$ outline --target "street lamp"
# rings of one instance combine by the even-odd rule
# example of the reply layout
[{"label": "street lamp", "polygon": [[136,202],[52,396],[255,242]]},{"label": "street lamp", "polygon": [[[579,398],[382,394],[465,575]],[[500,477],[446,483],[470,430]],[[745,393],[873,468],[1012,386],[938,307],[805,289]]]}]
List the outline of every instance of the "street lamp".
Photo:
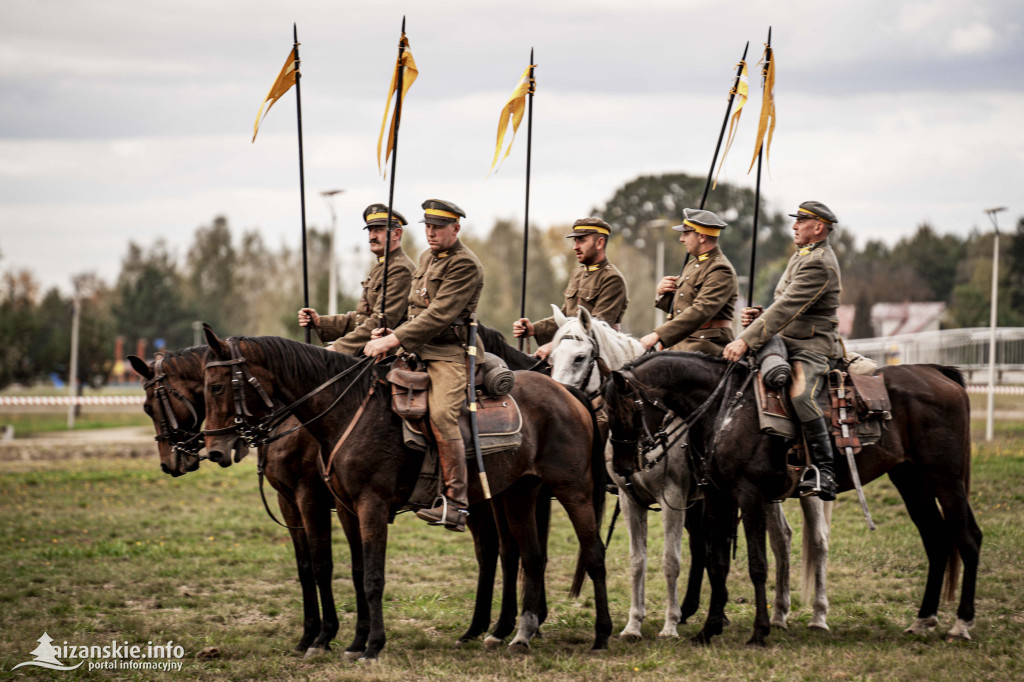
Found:
[{"label": "street lamp", "polygon": [[337,315],[337,267],[335,251],[336,213],[333,201],[333,197],[344,192],[343,188],[320,192],[328,206],[331,214],[331,228],[329,244],[329,277],[328,308],[327,313],[330,315]]},{"label": "street lamp", "polygon": [[1006,207],[999,207],[984,210],[994,225],[994,237],[993,268],[991,294],[989,365],[989,380],[987,410],[986,441],[992,441],[994,434],[994,393],[997,319],[998,272],[999,254],[999,235],[997,217],[998,212],[1006,211]]}]

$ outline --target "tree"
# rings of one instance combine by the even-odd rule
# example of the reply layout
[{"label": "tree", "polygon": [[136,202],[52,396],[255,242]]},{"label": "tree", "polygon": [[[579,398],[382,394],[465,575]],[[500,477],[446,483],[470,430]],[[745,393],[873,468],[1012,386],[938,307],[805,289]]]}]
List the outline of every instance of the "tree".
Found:
[{"label": "tree", "polygon": [[39,285],[28,271],[5,272],[0,279],[0,342],[0,388],[15,382],[28,383],[38,375],[39,368],[34,365],[31,349],[38,334],[38,318],[36,314],[35,301]]},{"label": "tree", "polygon": [[122,261],[122,268],[115,288],[112,309],[116,324],[117,333],[129,340],[164,338],[169,348],[179,348],[192,344],[191,317],[187,312],[182,294],[183,282],[174,259],[165,242],[161,238],[147,252],[133,241],[129,243],[128,252]]},{"label": "tree", "polygon": [[225,303],[236,296],[236,284],[235,271],[238,259],[233,246],[227,219],[218,215],[210,226],[201,226],[196,230],[192,244],[188,250],[185,263],[186,307],[189,319],[207,322],[217,330],[224,330],[228,333],[234,333],[246,311],[240,307]]},{"label": "tree", "polygon": [[927,222],[920,224],[913,237],[901,239],[893,248],[891,256],[893,263],[908,264],[923,282],[927,283],[932,293],[932,300],[950,301],[957,278],[957,271],[965,249],[964,240],[954,234],[938,235]]}]

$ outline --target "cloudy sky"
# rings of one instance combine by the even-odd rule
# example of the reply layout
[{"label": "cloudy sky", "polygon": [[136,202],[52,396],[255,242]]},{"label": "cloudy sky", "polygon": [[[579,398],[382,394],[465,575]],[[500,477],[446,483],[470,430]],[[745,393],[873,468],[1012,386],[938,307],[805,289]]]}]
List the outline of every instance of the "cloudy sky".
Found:
[{"label": "cloudy sky", "polygon": [[[294,94],[289,93],[274,107],[254,145],[249,142],[256,112],[291,47],[292,22],[297,22],[301,45],[307,223],[326,227],[330,214],[319,192],[339,188],[339,251],[365,254],[359,217],[366,204],[387,199],[388,185],[377,172],[376,143],[403,13],[420,75],[408,97],[401,130],[395,207],[412,218],[424,198],[450,198],[467,211],[466,230],[482,233],[498,218],[523,219],[526,125],[502,171],[485,181],[493,150],[498,111],[536,48],[538,91],[535,99],[531,220],[541,226],[569,222],[608,200],[617,187],[639,174],[682,171],[703,176],[710,163],[735,65],[749,39],[751,65],[759,60],[770,24],[776,51],[778,123],[763,191],[772,210],[789,209],[809,198],[827,202],[857,237],[895,241],[928,220],[941,232],[990,229],[983,209],[1007,205],[1000,224],[1008,229],[1024,209],[1019,199],[1024,182],[1024,4],[1010,0],[868,0],[849,3],[698,0],[522,0],[500,3],[459,0],[289,3],[258,0],[2,0],[0,21],[0,270],[29,268],[44,285],[68,286],[70,275],[92,270],[113,281],[130,239],[147,246],[160,236],[181,251],[197,228],[224,214],[235,231],[258,228],[270,244],[299,246],[300,218]],[[760,101],[759,79],[752,77],[752,97],[721,179],[752,187],[755,175],[747,175]]]}]

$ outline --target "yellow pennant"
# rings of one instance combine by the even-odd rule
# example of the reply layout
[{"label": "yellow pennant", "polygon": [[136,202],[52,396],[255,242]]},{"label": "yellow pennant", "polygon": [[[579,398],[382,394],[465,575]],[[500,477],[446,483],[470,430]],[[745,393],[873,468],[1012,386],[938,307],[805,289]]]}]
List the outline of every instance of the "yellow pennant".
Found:
[{"label": "yellow pennant", "polygon": [[506,102],[500,114],[496,142],[496,146],[491,168],[488,175],[495,170],[509,123],[511,122],[513,134],[502,161],[508,157],[519,126],[523,118],[526,106],[526,97],[534,91],[535,82],[530,76],[531,69],[535,69],[536,65],[531,64],[523,73],[512,94]]},{"label": "yellow pennant", "polygon": [[[396,121],[400,109],[404,108],[405,95],[419,74],[412,54],[409,48],[409,41],[403,31],[400,42],[403,49],[396,61],[388,94],[377,149],[379,171],[386,177],[386,171],[382,166],[387,163],[394,146]],[[396,93],[399,73],[399,69],[404,69],[402,73],[403,83],[402,90],[397,97],[394,111],[391,117],[391,123],[388,129],[388,139],[385,157],[381,163],[381,149],[385,128],[387,124],[392,97]]]},{"label": "yellow pennant", "polygon": [[[295,84],[298,71],[298,63],[295,57],[295,48],[293,48],[273,85],[261,105],[255,121],[252,142],[255,141],[259,126],[275,102],[281,97]],[[266,104],[266,112],[263,111]]]},{"label": "yellow pennant", "polygon": [[[774,97],[775,71],[775,57],[774,52],[770,46],[766,45],[764,53],[762,75],[764,80],[763,87],[763,97],[758,132],[753,157],[748,172],[752,169],[764,143],[765,158],[767,163],[770,156],[770,147],[776,120]],[[767,140],[764,139],[767,130]]]},{"label": "yellow pennant", "polygon": [[717,179],[724,165],[724,162],[735,136],[736,131],[735,126],[739,121],[741,114],[743,108],[748,99],[749,91],[747,66],[745,61],[741,61],[741,74],[738,83],[731,93],[738,99],[738,105],[730,120],[730,125],[725,148],[723,152],[718,171],[716,173],[712,189],[717,188]]}]

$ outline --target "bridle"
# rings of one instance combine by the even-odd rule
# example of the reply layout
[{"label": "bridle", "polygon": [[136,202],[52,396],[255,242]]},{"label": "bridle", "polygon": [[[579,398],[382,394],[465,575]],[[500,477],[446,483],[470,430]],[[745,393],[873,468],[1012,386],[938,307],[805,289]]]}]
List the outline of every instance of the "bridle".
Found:
[{"label": "bridle", "polygon": [[[610,370],[601,355],[599,341],[593,333],[589,333],[584,337],[577,336],[568,332],[559,339],[559,343],[566,340],[581,342],[589,341],[591,345],[591,358],[586,375],[580,386],[580,390],[584,391],[588,399],[593,400],[601,395],[605,381],[610,374]],[[587,393],[587,387],[590,383],[596,370],[601,376],[597,389]]]},{"label": "bridle", "polygon": [[201,459],[206,458],[198,453],[202,446],[202,432],[198,430],[190,430],[182,427],[178,421],[170,399],[172,395],[188,408],[192,421],[192,428],[197,429],[201,421],[194,403],[186,396],[168,383],[168,376],[162,371],[165,357],[161,355],[154,361],[154,377],[143,382],[142,387],[147,391],[152,387],[156,401],[156,411],[160,432],[153,438],[158,442],[167,442],[175,456],[175,468],[180,470],[182,454]]}]

